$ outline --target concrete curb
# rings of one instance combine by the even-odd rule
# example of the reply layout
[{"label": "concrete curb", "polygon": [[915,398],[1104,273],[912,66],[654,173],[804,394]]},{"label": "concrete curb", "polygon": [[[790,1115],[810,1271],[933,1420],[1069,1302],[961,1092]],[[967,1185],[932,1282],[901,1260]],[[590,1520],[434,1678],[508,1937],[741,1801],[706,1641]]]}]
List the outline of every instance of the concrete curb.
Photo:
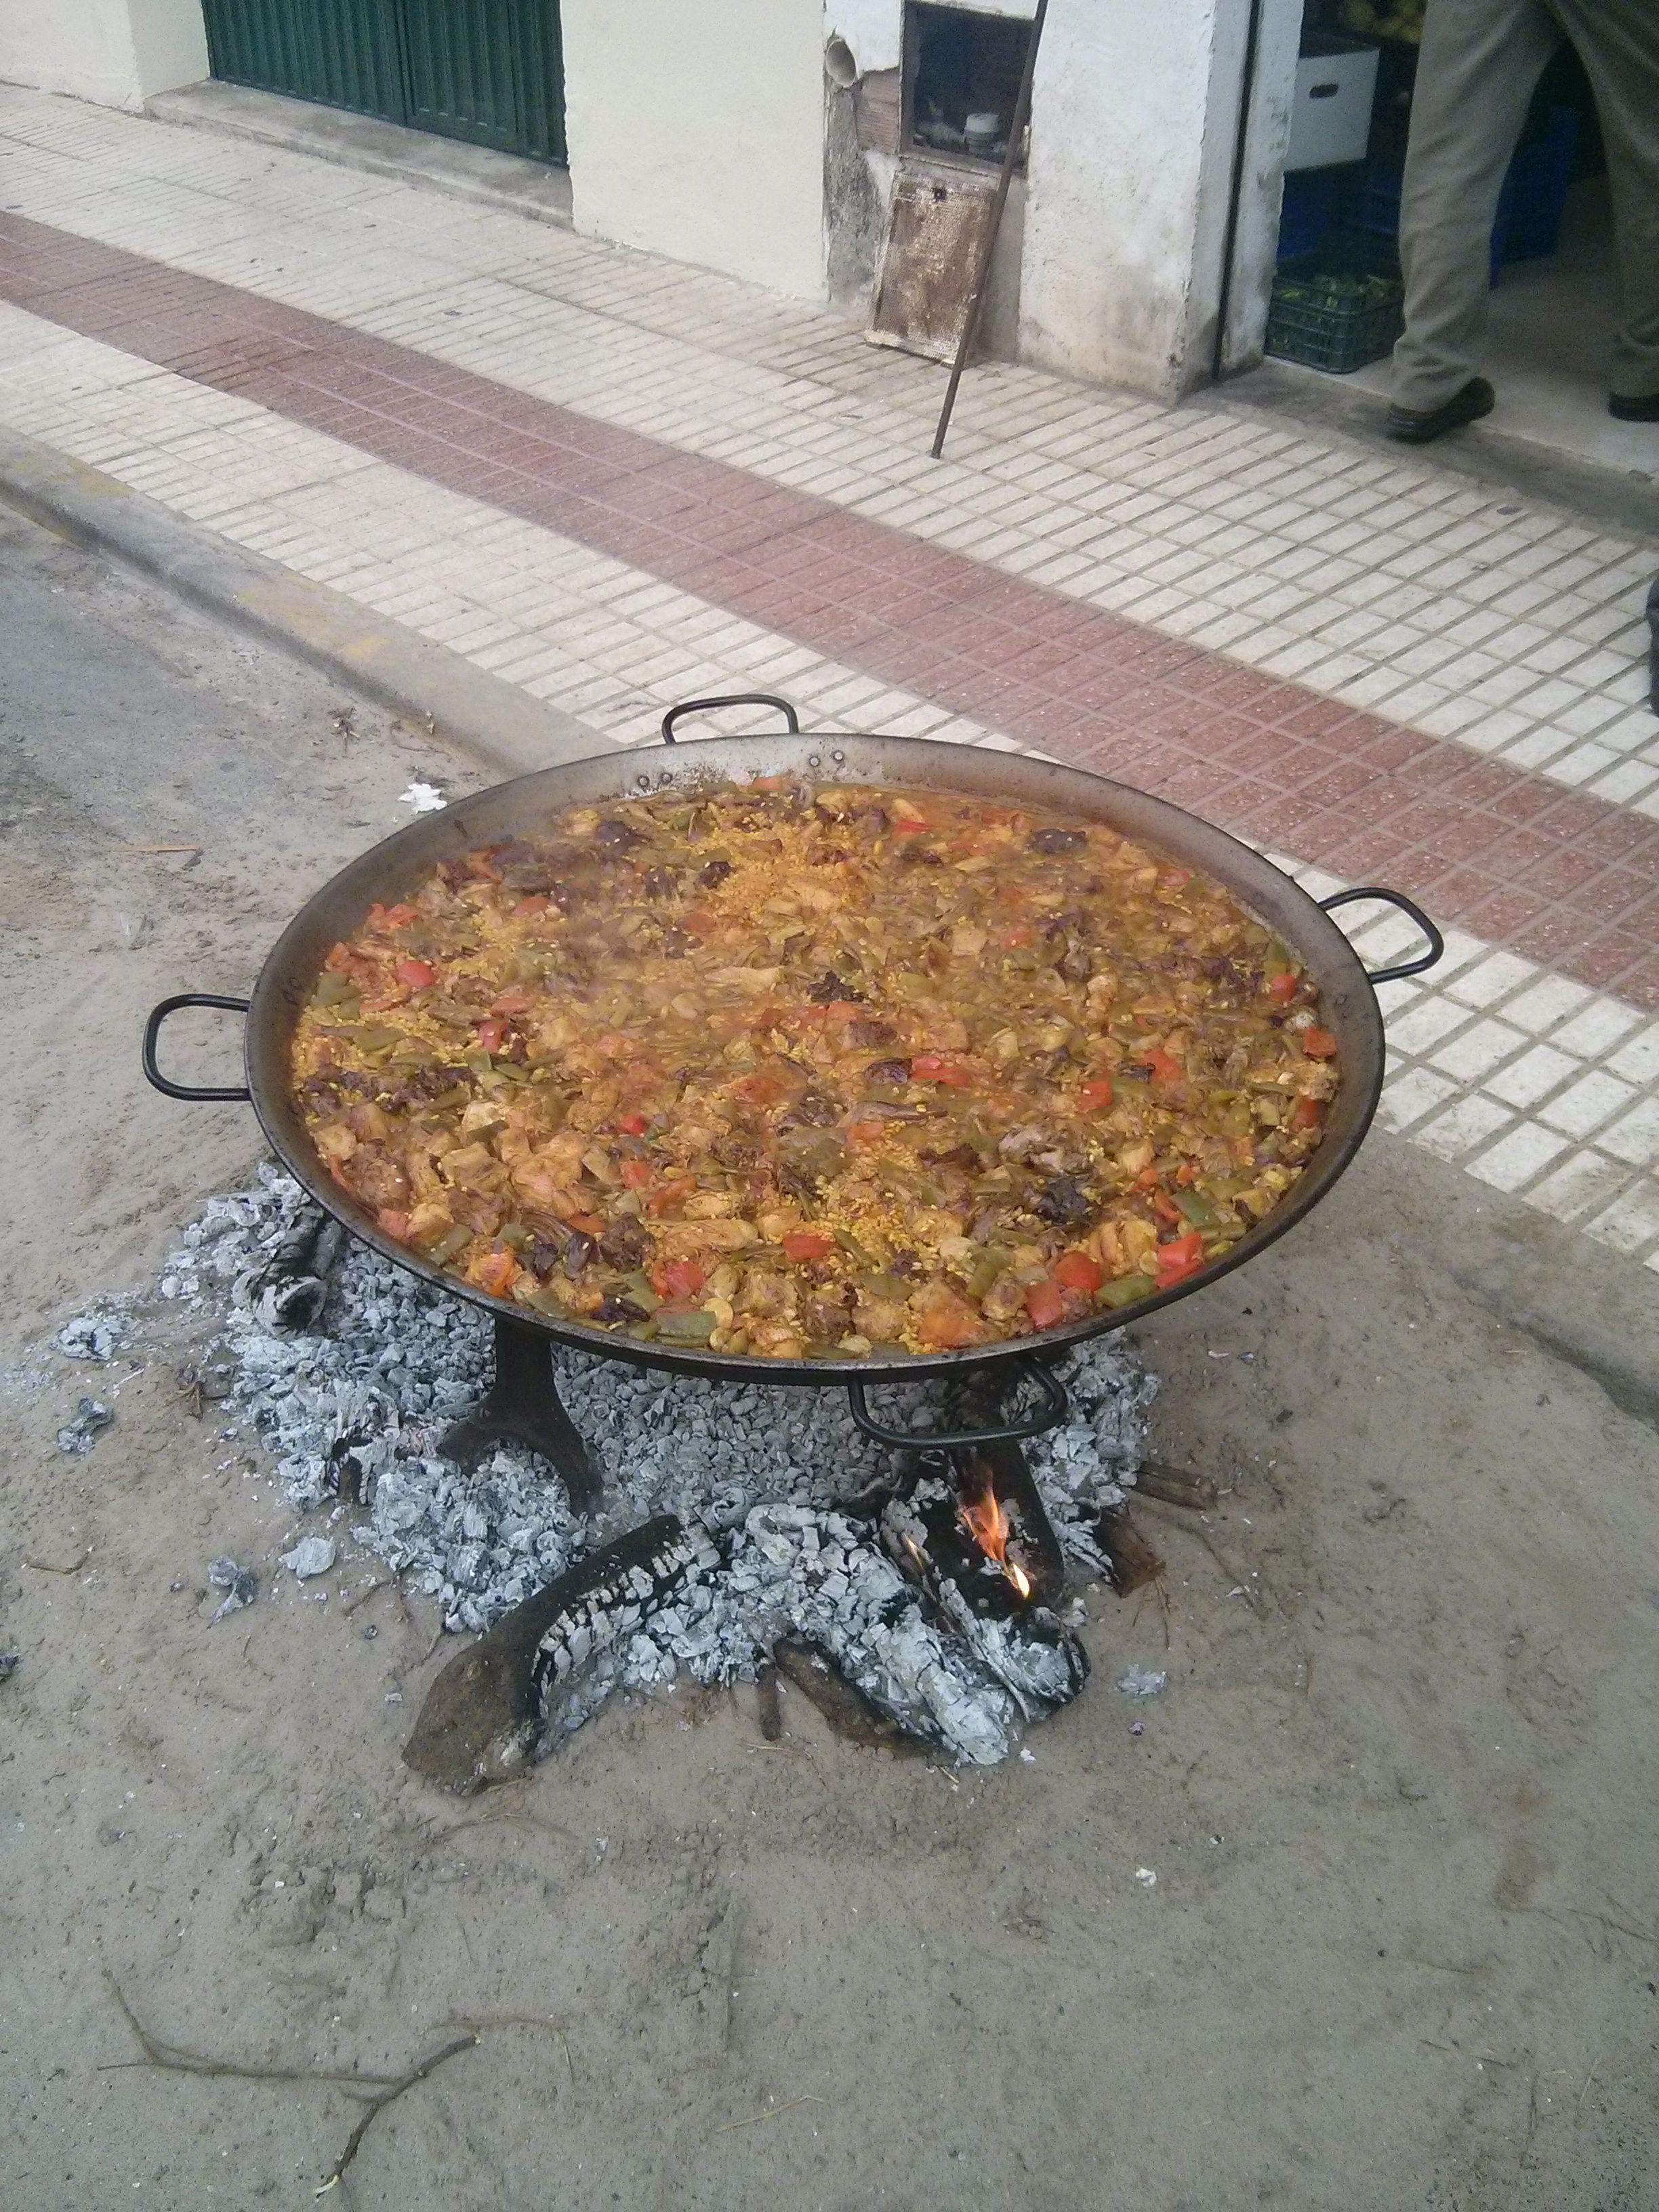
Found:
[{"label": "concrete curb", "polygon": [[570,178],[567,169],[280,95],[214,80],[151,97],[143,111],[149,118],[289,151],[396,180],[562,228],[573,228]]},{"label": "concrete curb", "polygon": [[175,514],[155,501],[33,439],[0,427],[0,498],[75,543],[110,555],[167,584],[183,598],[295,654],[375,702],[427,726],[494,768],[512,775],[614,751],[615,740],[342,594],[297,575]]}]

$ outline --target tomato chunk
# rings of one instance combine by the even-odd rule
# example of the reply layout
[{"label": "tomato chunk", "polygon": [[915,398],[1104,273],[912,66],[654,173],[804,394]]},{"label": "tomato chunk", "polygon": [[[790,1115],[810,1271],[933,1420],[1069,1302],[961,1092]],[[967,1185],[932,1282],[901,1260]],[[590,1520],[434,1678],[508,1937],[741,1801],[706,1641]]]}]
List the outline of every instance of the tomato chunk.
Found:
[{"label": "tomato chunk", "polygon": [[618,1115],[616,1123],[617,1131],[623,1134],[634,1136],[643,1135],[648,1125],[647,1115],[638,1113],[629,1113]]},{"label": "tomato chunk", "polygon": [[1305,1132],[1318,1127],[1321,1121],[1321,1108],[1318,1101],[1308,1097],[1297,1097],[1291,1113],[1291,1127],[1294,1132]]},{"label": "tomato chunk", "polygon": [[653,1170],[649,1161],[635,1158],[626,1158],[620,1164],[621,1182],[627,1188],[637,1190],[646,1188],[653,1179]]},{"label": "tomato chunk", "polygon": [[1287,971],[1272,976],[1267,980],[1267,988],[1269,996],[1281,1003],[1286,1003],[1295,996],[1298,981],[1296,975]]},{"label": "tomato chunk", "polygon": [[1087,1079],[1079,1087],[1079,1104],[1086,1111],[1103,1110],[1112,1106],[1114,1095],[1113,1086],[1109,1078],[1100,1077]]},{"label": "tomato chunk", "polygon": [[817,1261],[828,1257],[836,1249],[834,1237],[823,1232],[801,1230],[789,1232],[781,1239],[783,1253],[792,1261],[800,1262]]},{"label": "tomato chunk", "polygon": [[1092,1295],[1104,1280],[1104,1271],[1088,1253],[1075,1249],[1065,1253],[1052,1270],[1055,1281],[1066,1288]]},{"label": "tomato chunk", "polygon": [[909,1064],[912,1078],[919,1081],[932,1081],[955,1086],[967,1085],[972,1079],[970,1072],[954,1060],[937,1054],[922,1054],[914,1057]]},{"label": "tomato chunk", "polygon": [[1302,1050],[1307,1056],[1323,1059],[1334,1057],[1338,1050],[1338,1041],[1333,1033],[1321,1027],[1311,1025],[1300,1031]]},{"label": "tomato chunk", "polygon": [[705,1269],[696,1261],[682,1260],[667,1262],[653,1271],[652,1280],[659,1296],[672,1299],[690,1299],[703,1288],[706,1279]]},{"label": "tomato chunk", "polygon": [[1144,1054],[1145,1061],[1151,1067],[1154,1080],[1166,1082],[1184,1080],[1186,1071],[1181,1063],[1164,1048],[1155,1046],[1147,1049]]},{"label": "tomato chunk", "polygon": [[1156,1285],[1158,1290],[1168,1289],[1201,1268],[1205,1263],[1202,1237],[1196,1230],[1158,1245],[1154,1255],[1157,1271]]},{"label": "tomato chunk", "polygon": [[1062,1291],[1057,1282],[1051,1279],[1045,1279],[1028,1286],[1025,1292],[1026,1309],[1035,1328],[1045,1329],[1054,1326],[1066,1316],[1066,1305]]},{"label": "tomato chunk", "polygon": [[425,988],[435,981],[437,970],[432,964],[422,959],[410,957],[399,960],[395,965],[394,973],[398,981],[412,988]]}]

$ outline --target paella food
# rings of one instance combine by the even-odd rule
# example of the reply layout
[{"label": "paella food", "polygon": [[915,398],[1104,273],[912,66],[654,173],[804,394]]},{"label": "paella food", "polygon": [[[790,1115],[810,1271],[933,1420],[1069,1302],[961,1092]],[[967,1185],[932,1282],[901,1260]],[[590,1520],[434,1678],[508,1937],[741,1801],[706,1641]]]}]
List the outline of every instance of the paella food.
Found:
[{"label": "paella food", "polygon": [[1280,1203],[1319,1142],[1339,1079],[1335,1042],[1297,956],[1213,881],[1109,829],[963,794],[776,780],[568,806],[523,836],[447,861],[331,950],[295,1033],[293,1079],[312,1141],[328,1170],[400,1247],[478,1290],[552,1318],[684,1348],[799,1359],[961,1350],[1042,1333],[1175,1285],[1212,1262]]}]

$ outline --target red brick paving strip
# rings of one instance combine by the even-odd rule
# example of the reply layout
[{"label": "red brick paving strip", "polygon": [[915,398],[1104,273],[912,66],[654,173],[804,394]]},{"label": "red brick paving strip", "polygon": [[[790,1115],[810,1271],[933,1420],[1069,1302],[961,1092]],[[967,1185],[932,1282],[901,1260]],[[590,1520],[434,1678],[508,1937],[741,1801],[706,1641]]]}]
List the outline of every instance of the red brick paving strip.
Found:
[{"label": "red brick paving strip", "polygon": [[1647,1007],[1659,1007],[1659,823],[1030,584],[726,464],[690,455],[305,312],[14,216],[0,215],[0,295],[39,316],[327,433],[388,462],[560,533],[851,666],[1056,756],[1129,781],[1352,880],[1385,878],[1413,893],[1442,918]]}]

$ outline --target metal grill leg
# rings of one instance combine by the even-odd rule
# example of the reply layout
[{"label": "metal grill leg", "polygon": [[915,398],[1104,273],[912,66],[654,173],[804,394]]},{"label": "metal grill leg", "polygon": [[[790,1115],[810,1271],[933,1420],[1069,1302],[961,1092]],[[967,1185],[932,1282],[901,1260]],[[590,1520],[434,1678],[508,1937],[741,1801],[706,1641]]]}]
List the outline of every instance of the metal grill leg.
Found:
[{"label": "metal grill leg", "polygon": [[602,1498],[602,1483],[587,1450],[559,1399],[553,1376],[550,1342],[541,1331],[497,1315],[495,1318],[495,1375],[489,1389],[477,1407],[453,1424],[441,1439],[440,1450],[470,1469],[490,1449],[503,1443],[526,1446],[547,1459],[564,1481],[573,1508],[584,1514],[594,1510]]}]

